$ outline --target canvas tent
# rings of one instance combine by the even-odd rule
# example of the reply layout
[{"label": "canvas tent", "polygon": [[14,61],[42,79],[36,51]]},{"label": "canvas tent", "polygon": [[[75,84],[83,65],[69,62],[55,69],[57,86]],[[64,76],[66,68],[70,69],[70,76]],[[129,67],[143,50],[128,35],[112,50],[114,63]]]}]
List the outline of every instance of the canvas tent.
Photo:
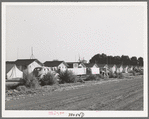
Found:
[{"label": "canvas tent", "polygon": [[6,78],[7,80],[14,79],[18,79],[23,78],[23,72],[19,70],[15,64],[6,64]]}]

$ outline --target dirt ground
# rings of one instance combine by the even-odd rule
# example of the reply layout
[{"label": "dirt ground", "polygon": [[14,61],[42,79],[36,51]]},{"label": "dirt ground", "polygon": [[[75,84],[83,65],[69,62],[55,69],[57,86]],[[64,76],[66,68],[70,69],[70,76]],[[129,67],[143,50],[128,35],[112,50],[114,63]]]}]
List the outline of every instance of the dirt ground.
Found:
[{"label": "dirt ground", "polygon": [[17,99],[19,100],[14,100],[6,101],[5,108],[7,110],[114,110],[143,110],[143,77],[141,76],[135,76],[131,78],[120,79],[110,80],[102,82],[86,83],[87,84],[76,85],[76,87],[69,86],[69,88],[64,90],[63,88],[59,89],[56,91],[51,92],[46,95],[47,94],[36,95],[32,97],[28,97]]}]

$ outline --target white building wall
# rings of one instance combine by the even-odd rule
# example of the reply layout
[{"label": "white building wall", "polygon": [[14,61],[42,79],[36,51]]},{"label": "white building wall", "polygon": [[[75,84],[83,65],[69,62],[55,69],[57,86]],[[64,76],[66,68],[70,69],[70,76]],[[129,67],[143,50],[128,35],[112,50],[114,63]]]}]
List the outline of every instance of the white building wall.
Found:
[{"label": "white building wall", "polygon": [[76,75],[81,75],[86,74],[86,68],[68,68],[69,71],[71,71]]},{"label": "white building wall", "polygon": [[62,63],[57,67],[62,71],[66,71],[67,67]]},{"label": "white building wall", "polygon": [[27,69],[28,73],[30,73],[37,67],[43,67],[35,61],[33,62],[29,65],[28,64]]},{"label": "white building wall", "polygon": [[94,74],[100,74],[99,68],[91,68],[91,73]]}]

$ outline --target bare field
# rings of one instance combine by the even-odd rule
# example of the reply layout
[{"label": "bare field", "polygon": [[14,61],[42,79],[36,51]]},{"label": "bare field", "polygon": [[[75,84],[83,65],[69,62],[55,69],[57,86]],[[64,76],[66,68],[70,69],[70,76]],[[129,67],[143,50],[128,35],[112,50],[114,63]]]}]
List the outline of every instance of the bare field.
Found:
[{"label": "bare field", "polygon": [[143,77],[141,76],[135,76],[131,78],[119,79],[91,83],[87,83],[80,85],[76,85],[76,87],[74,88],[69,88],[66,90],[61,90],[54,91],[50,93],[47,95],[36,95],[32,97],[28,97],[21,99],[16,100],[6,101],[5,108],[7,110],[114,110],[139,110],[143,110]]}]

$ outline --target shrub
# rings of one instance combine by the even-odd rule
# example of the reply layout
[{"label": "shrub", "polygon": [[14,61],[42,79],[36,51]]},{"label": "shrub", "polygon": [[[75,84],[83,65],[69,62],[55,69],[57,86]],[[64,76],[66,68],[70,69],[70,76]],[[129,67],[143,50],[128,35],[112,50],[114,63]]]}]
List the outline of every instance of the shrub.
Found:
[{"label": "shrub", "polygon": [[89,81],[96,80],[97,77],[95,77],[97,76],[92,74],[90,75],[86,78],[86,81]]},{"label": "shrub", "polygon": [[59,81],[60,79],[59,83],[72,83],[77,82],[77,76],[73,74],[73,72],[67,70],[63,72],[60,72],[59,75]]},{"label": "shrub", "polygon": [[116,78],[117,77],[116,73],[114,73],[110,71],[109,74],[109,78]]},{"label": "shrub", "polygon": [[87,68],[86,71],[87,74],[91,74],[91,69],[89,68]]},{"label": "shrub", "polygon": [[44,76],[41,80],[41,85],[51,85],[59,83],[57,82],[57,78],[55,74],[51,72],[49,72],[45,75]]},{"label": "shrub", "polygon": [[116,77],[120,79],[124,78],[124,75],[122,73],[118,73],[117,72]]},{"label": "shrub", "polygon": [[39,82],[37,78],[32,74],[34,73],[32,73],[24,75],[24,82],[26,87],[31,88],[38,88],[39,86]]},{"label": "shrub", "polygon": [[133,77],[134,75],[135,77],[136,73],[135,71],[131,71],[128,73],[132,73]]},{"label": "shrub", "polygon": [[143,75],[143,70],[140,70],[139,74],[142,75]]},{"label": "shrub", "polygon": [[85,81],[81,78],[80,78],[76,81],[78,82],[85,83]]},{"label": "shrub", "polygon": [[19,86],[16,88],[18,91],[25,92],[26,92],[27,88],[24,86]]},{"label": "shrub", "polygon": [[18,88],[16,87],[20,85],[19,84],[15,85],[17,84],[13,85],[6,85],[5,89],[6,87],[6,90],[10,90]]},{"label": "shrub", "polygon": [[98,77],[102,79],[104,79],[104,76],[101,74],[97,74]]},{"label": "shrub", "polygon": [[91,81],[96,80],[100,80],[104,78],[103,75],[99,74],[93,74],[89,75],[86,79],[86,81],[90,81],[89,80]]}]

